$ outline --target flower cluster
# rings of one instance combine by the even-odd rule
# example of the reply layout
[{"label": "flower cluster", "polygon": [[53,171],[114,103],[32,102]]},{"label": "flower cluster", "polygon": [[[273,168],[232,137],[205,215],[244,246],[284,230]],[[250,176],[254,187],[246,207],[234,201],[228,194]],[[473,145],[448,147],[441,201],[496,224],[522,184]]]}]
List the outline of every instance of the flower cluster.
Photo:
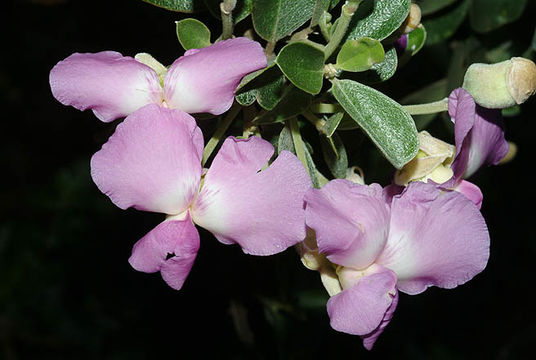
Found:
[{"label": "flower cluster", "polygon": [[326,307],[334,330],[361,336],[365,347],[369,350],[394,315],[400,292],[412,295],[421,293],[431,286],[450,289],[468,281],[485,268],[489,255],[489,234],[481,212],[482,194],[477,186],[464,180],[484,165],[497,164],[508,152],[500,110],[483,108],[463,89],[454,90],[449,99],[449,113],[454,123],[455,146],[434,138],[426,132],[419,133],[419,154],[394,175],[394,183],[384,188],[377,184],[365,185],[342,179],[332,180],[319,189],[315,188],[302,162],[291,152],[283,151],[274,159],[274,148],[268,141],[256,136],[226,139],[207,170],[203,168],[204,136],[190,113],[222,114],[231,107],[237,87],[244,76],[268,65],[261,45],[244,37],[219,42],[206,48],[189,50],[167,69],[146,53],[132,58],[110,51],[93,54],[74,54],[57,64],[50,73],[50,84],[54,96],[61,102],[81,110],[90,109],[105,123],[125,116],[109,139],[91,159],[91,175],[98,187],[116,206],[166,214],[165,219],[134,245],[129,262],[137,270],[150,273],[159,272],[172,289],[180,289],[188,275],[200,247],[200,238],[195,225],[205,228],[224,244],[238,244],[246,254],[273,255],[297,244],[306,267],[320,271],[322,282],[331,296]]}]

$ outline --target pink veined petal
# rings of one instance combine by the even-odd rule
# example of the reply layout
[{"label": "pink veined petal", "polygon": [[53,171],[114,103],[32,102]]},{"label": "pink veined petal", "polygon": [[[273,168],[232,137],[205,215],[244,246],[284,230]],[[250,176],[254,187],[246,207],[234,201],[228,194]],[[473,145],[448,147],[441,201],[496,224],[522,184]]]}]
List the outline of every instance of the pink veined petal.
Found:
[{"label": "pink veined petal", "polygon": [[270,143],[255,136],[243,141],[229,136],[223,144],[206,175],[203,186],[192,208],[192,217],[195,223],[212,232],[219,241],[226,244],[238,243],[245,253],[256,255],[269,255],[278,253],[305,239],[305,217],[303,197],[305,193],[311,186],[311,182],[302,164],[293,154],[284,151],[267,169],[261,171],[267,164],[274,150]]},{"label": "pink veined petal", "polygon": [[453,288],[468,281],[485,268],[489,257],[489,235],[484,219],[475,205],[463,195],[454,191],[443,191],[432,184],[420,183],[410,183],[403,194],[394,198],[391,208],[391,220],[389,237],[385,249],[375,262],[394,271],[398,279],[398,289],[411,295],[420,293],[430,286],[437,286],[443,288]]},{"label": "pink veined petal", "polygon": [[483,194],[478,186],[466,180],[462,180],[452,189],[462,194],[467,198],[473,202],[480,211],[483,199]]},{"label": "pink veined petal", "polygon": [[188,51],[171,65],[164,80],[164,96],[169,107],[180,109],[189,113],[207,112],[216,115],[222,114],[230,108],[234,99],[234,93],[243,76],[267,66],[267,61],[262,48],[260,44],[252,40],[242,37],[222,41],[201,49],[193,49]]},{"label": "pink veined petal", "polygon": [[202,145],[199,129],[191,116],[179,110],[173,110],[154,105],[147,105],[126,118],[123,123],[118,125],[115,132],[97,153],[91,158],[91,175],[98,188],[111,199],[114,204],[123,209],[131,207],[141,210],[173,214],[179,214],[187,209],[197,193],[202,172],[201,163]]},{"label": "pink veined petal", "polygon": [[[389,321],[392,316],[393,307],[390,314],[386,314],[390,309],[396,294],[396,275],[388,269],[382,268],[381,270],[373,274],[362,277],[357,284],[344,290],[338,294],[330,298],[327,304],[327,309],[330,320],[330,324],[333,329],[353,335],[358,335],[367,338],[374,336],[374,332],[380,329],[384,320]],[[364,341],[365,347],[372,346],[374,339]],[[382,330],[388,324],[383,324]]]},{"label": "pink veined petal", "polygon": [[315,231],[319,252],[326,254],[330,261],[339,265],[362,269],[371,265],[382,250],[386,242],[389,229],[389,210],[384,199],[382,188],[376,184],[368,186],[356,184],[346,180],[332,180],[321,189],[311,189],[305,194],[306,208],[306,224]]},{"label": "pink veined petal", "polygon": [[171,220],[162,222],[136,243],[133,248],[129,262],[134,269],[148,273],[152,273],[160,271],[162,277],[167,284],[174,289],[179,290],[182,286],[190,271],[196,257],[200,244],[200,237],[188,214],[184,220]]},{"label": "pink veined petal", "polygon": [[111,51],[105,51],[97,53],[74,53],[54,66],[50,73],[49,80],[53,96],[64,105],[70,105],[80,110],[92,109],[94,113],[101,121],[108,122],[128,115],[147,104],[154,103],[161,104],[163,99],[161,87],[158,76],[154,70],[130,57],[123,57],[120,53]]},{"label": "pink veined petal", "polygon": [[368,334],[363,336],[362,337],[364,347],[368,350],[371,350],[379,336],[384,330],[391,320],[397,307],[399,296],[398,292],[395,288],[395,293],[392,300],[391,304],[387,310],[380,324],[375,330]]}]

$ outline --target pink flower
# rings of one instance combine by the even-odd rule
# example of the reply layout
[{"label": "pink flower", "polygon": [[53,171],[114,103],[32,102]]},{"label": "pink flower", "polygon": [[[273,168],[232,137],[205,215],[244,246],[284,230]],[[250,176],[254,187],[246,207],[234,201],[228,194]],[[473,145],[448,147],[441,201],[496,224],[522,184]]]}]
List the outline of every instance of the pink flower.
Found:
[{"label": "pink flower", "polygon": [[256,255],[269,255],[278,253],[303,240],[305,236],[305,217],[303,196],[311,186],[311,181],[301,163],[292,153],[284,151],[266,168],[274,150],[270,143],[257,137],[241,140],[230,137],[225,141],[205,175],[202,168],[203,137],[193,117],[184,112],[151,104],[143,107],[127,117],[116,129],[115,133],[91,159],[91,174],[99,189],[108,196],[114,204],[123,209],[130,208],[167,214],[167,218],[135,244],[129,262],[137,270],[150,273],[160,271],[164,280],[174,289],[181,289],[195,259],[200,240],[194,223],[212,232],[219,241],[225,244],[239,243],[245,253]]},{"label": "pink flower", "polygon": [[361,336],[365,347],[370,349],[392,317],[398,302],[398,291],[413,295],[421,293],[431,286],[450,289],[468,281],[485,268],[489,255],[489,234],[484,220],[474,203],[456,191],[445,191],[432,184],[417,182],[410,183],[400,194],[392,194],[393,187],[382,189],[377,183],[369,186],[355,184],[345,180],[333,180],[320,189],[311,189],[305,194],[306,208],[306,224],[315,231],[318,247],[317,251],[325,256],[331,265],[331,274],[322,277],[331,296],[327,305],[331,325],[335,330]]},{"label": "pink flower", "polygon": [[175,108],[190,113],[206,112],[216,115],[221,114],[228,110],[234,100],[234,92],[243,76],[266,66],[267,62],[260,44],[246,38],[237,38],[218,42],[203,49],[191,49],[173,63],[167,70],[153,59],[158,66],[151,67],[131,57],[124,57],[119,52],[105,51],[97,53],[73,54],[57,64],[50,72],[50,85],[54,97],[65,105],[70,105],[80,110],[92,109],[95,114],[101,121],[108,122],[121,117],[127,116],[147,104],[156,104],[171,108]]}]

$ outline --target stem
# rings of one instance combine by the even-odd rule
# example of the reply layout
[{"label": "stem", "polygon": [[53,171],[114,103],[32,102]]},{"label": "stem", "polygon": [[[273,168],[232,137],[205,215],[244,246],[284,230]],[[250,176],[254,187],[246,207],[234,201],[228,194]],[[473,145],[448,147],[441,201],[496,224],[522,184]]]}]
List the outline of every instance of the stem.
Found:
[{"label": "stem", "polygon": [[232,12],[236,5],[236,0],[225,0],[220,3],[220,7],[222,22],[222,32],[221,39],[224,40],[232,38],[234,23],[233,25]]},{"label": "stem", "polygon": [[405,110],[411,115],[416,115],[431,114],[446,111],[448,110],[448,98],[444,98],[444,99],[430,103],[423,104],[409,105],[403,106],[404,110]]},{"label": "stem", "polygon": [[327,42],[329,42],[331,37],[327,25],[327,21],[326,17],[328,13],[326,12],[322,15],[318,25],[320,29],[320,31],[322,35]]},{"label": "stem", "polygon": [[207,143],[205,147],[203,152],[202,165],[204,166],[206,162],[224,135],[228,128],[232,122],[236,117],[241,110],[241,106],[235,102],[220,124],[211,138]]},{"label": "stem", "polygon": [[309,111],[304,111],[301,115],[305,117],[311,124],[315,126],[315,127],[320,133],[325,134],[325,130],[324,128],[326,124],[326,121],[322,119],[317,117],[312,113]]},{"label": "stem", "polygon": [[265,55],[268,57],[270,57],[274,55],[275,45],[276,47],[276,42],[274,41],[272,42],[268,42],[265,48]]},{"label": "stem", "polygon": [[333,34],[330,40],[324,49],[325,57],[325,61],[329,58],[338,46],[345,35],[351,20],[354,14],[362,0],[348,0],[343,6],[341,11],[341,15],[337,21],[337,25]]},{"label": "stem", "polygon": [[311,105],[311,110],[313,113],[322,114],[330,114],[339,112],[343,111],[342,107],[338,104],[322,103],[314,103],[316,104]]},{"label": "stem", "polygon": [[305,145],[301,136],[298,124],[296,117],[292,117],[288,122],[291,132],[291,134],[298,159],[302,162],[309,176],[311,176],[308,165],[304,149]]}]

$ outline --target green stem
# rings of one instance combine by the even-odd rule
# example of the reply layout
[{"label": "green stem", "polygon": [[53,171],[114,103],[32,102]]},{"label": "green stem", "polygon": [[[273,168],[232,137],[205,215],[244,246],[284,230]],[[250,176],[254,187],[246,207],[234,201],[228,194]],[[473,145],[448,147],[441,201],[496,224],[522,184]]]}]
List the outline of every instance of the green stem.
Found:
[{"label": "green stem", "polygon": [[265,51],[264,51],[267,58],[274,57],[274,52],[276,44],[276,43],[274,40],[273,42],[269,42],[266,44]]},{"label": "green stem", "polygon": [[224,40],[232,38],[234,23],[233,25],[232,12],[236,5],[236,0],[225,0],[220,3],[220,7],[222,22],[222,32],[221,39]]},{"label": "green stem", "polygon": [[309,176],[311,176],[307,162],[306,156],[304,151],[305,145],[301,136],[298,124],[296,117],[292,117],[288,122],[290,128],[293,141],[297,157],[301,161],[305,168]]},{"label": "green stem", "polygon": [[322,119],[317,117],[312,113],[309,111],[304,111],[301,115],[305,117],[311,124],[315,126],[315,127],[320,133],[325,134],[325,129],[326,121]]},{"label": "green stem", "polygon": [[328,13],[326,12],[322,15],[318,25],[320,29],[320,31],[322,35],[327,42],[329,42],[331,37],[327,25],[327,21],[326,17]]},{"label": "green stem", "polygon": [[311,106],[311,110],[313,113],[322,114],[330,114],[339,112],[343,111],[342,107],[338,104],[322,103],[315,103]]},{"label": "green stem", "polygon": [[202,165],[204,166],[206,162],[225,134],[225,133],[232,122],[236,117],[241,110],[241,106],[235,102],[220,124],[211,138],[207,143],[205,147],[203,152]]},{"label": "green stem", "polygon": [[403,106],[404,110],[405,110],[411,115],[420,115],[437,113],[449,110],[448,109],[448,98],[444,98],[444,99],[430,103]]},{"label": "green stem", "polygon": [[338,20],[335,30],[330,40],[324,49],[325,57],[326,61],[332,54],[339,45],[345,35],[352,18],[354,14],[362,0],[351,0],[346,2],[343,6],[341,11],[341,15]]}]

